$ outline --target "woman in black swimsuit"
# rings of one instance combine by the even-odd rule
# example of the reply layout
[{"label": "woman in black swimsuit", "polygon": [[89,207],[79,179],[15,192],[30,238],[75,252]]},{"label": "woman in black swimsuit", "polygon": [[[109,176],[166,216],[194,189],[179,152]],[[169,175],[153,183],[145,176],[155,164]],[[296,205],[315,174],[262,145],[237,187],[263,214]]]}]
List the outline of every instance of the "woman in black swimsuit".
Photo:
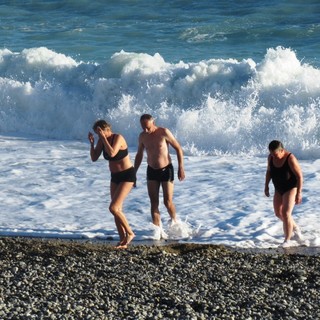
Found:
[{"label": "woman in black swimsuit", "polygon": [[290,239],[302,241],[301,233],[299,228],[296,224],[292,217],[292,212],[295,204],[300,204],[302,201],[302,193],[303,175],[299,164],[295,156],[284,149],[283,145],[280,141],[274,140],[269,143],[269,149],[268,164],[266,173],[265,188],[265,194],[268,198],[270,196],[269,189],[269,182],[272,180],[275,190],[273,201],[274,211],[276,215],[283,223],[283,227],[285,238],[282,247],[291,247]]},{"label": "woman in black swimsuit", "polygon": [[112,133],[111,126],[110,124],[103,120],[98,120],[93,126],[93,130],[99,137],[97,144],[94,147],[94,135],[89,131],[88,138],[91,145],[90,154],[92,161],[97,161],[102,152],[104,157],[109,163],[109,167],[111,174],[111,182],[110,186],[111,200],[109,207],[110,212],[113,214],[120,239],[120,241],[117,248],[127,248],[128,244],[132,241],[134,235],[122,210],[124,200],[131,190],[136,180],[136,174],[128,154],[128,147],[123,135]]}]

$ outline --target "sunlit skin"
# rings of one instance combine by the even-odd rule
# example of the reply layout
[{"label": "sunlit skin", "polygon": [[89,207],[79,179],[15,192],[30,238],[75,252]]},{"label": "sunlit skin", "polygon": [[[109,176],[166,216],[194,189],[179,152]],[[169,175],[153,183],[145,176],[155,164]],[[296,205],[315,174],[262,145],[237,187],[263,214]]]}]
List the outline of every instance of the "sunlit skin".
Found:
[{"label": "sunlit skin", "polygon": [[[122,182],[118,184],[110,182],[110,188],[111,202],[109,206],[109,211],[113,214],[115,222],[119,235],[120,241],[116,248],[125,249],[133,239],[135,235],[130,227],[128,222],[122,210],[123,203],[133,186],[133,182]],[[94,132],[98,135],[99,139],[95,147],[94,146],[94,136],[90,131],[88,134],[88,138],[91,145],[90,153],[92,161],[97,161],[101,154],[104,148],[110,157],[114,157],[118,153],[120,149],[126,149],[127,145],[125,139],[121,135],[112,133],[110,127],[102,128],[98,126]],[[124,171],[132,167],[132,163],[128,155],[124,158],[118,161],[109,161],[109,166],[110,172],[115,173]],[[113,145],[110,144],[113,139]]]},{"label": "sunlit skin", "polygon": [[[173,147],[176,152],[178,161],[178,178],[181,182],[185,178],[182,147],[167,128],[157,127],[155,124],[154,119],[145,119],[140,122],[143,131],[140,134],[139,139],[138,150],[135,159],[134,165],[136,172],[137,172],[143,158],[144,149],[146,150],[147,156],[147,164],[154,169],[159,169],[164,168],[171,163],[171,158],[169,152],[169,145]],[[162,187],[163,193],[163,200],[172,221],[176,221],[176,209],[173,200],[174,185],[173,182],[167,181],[160,182],[152,180],[148,180],[147,183],[148,190],[151,206],[151,214],[153,222],[156,226],[161,226],[161,221],[159,207],[159,198],[160,186]]]},{"label": "sunlit skin", "polygon": [[[275,190],[273,201],[274,210],[275,214],[283,223],[283,228],[285,237],[285,241],[289,241],[293,235],[293,231],[297,226],[295,222],[292,217],[292,212],[295,204],[300,204],[302,201],[302,191],[303,177],[301,169],[299,164],[295,156],[292,154],[288,159],[288,163],[293,173],[297,179],[297,187],[293,188],[286,192],[282,195]],[[283,166],[290,152],[282,148],[279,148],[275,150],[270,150],[270,153],[268,157],[268,162],[266,174],[265,189],[265,194],[268,198],[270,196],[269,187],[269,183],[271,179],[269,163],[272,158],[274,166],[279,168]]]}]

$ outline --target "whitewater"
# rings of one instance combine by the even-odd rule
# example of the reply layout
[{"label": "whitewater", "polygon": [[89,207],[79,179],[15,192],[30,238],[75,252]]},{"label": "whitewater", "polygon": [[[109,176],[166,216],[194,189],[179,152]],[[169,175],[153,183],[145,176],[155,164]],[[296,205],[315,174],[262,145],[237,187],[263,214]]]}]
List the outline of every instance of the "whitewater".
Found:
[{"label": "whitewater", "polygon": [[[320,161],[319,128],[320,73],[319,69],[298,59],[293,49],[280,47],[267,49],[263,60],[209,59],[196,62],[167,62],[159,53],[153,54],[118,51],[103,63],[84,62],[44,47],[37,47],[15,52],[5,49],[0,50],[0,185],[0,236],[23,236],[118,240],[112,216],[108,211],[110,174],[105,159],[92,164],[89,154],[88,132],[96,119],[104,119],[111,123],[115,133],[121,133],[128,142],[131,160],[134,160],[140,128],[139,119],[142,113],[151,113],[156,119],[157,125],[170,128],[184,149],[186,180],[180,183],[176,176],[174,199],[180,223],[176,230],[170,230],[164,205],[160,207],[163,226],[173,241],[221,244],[242,248],[258,248],[277,247],[283,240],[282,225],[273,214],[272,199],[264,196],[264,180],[268,153],[267,146],[271,140],[278,139],[298,158],[304,175],[303,203],[295,208],[293,214],[309,246],[320,246],[320,227],[318,207]],[[136,235],[135,241],[154,240],[154,235],[145,180],[146,162],[145,158],[138,172],[137,187],[133,189],[125,203],[124,211]],[[173,164],[177,170],[176,157],[172,152]]]}]

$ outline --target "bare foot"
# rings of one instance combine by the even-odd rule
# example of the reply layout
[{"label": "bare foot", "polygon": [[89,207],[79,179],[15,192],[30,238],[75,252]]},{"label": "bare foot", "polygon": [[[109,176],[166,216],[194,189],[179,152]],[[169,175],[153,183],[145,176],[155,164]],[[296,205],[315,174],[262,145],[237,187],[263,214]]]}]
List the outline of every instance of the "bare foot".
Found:
[{"label": "bare foot", "polygon": [[126,245],[127,245],[132,241],[135,236],[135,234],[133,233],[131,234],[127,234]]},{"label": "bare foot", "polygon": [[127,244],[121,244],[123,245],[120,244],[118,245],[114,248],[119,249],[127,249]]},{"label": "bare foot", "polygon": [[116,249],[126,249],[131,241],[132,241],[135,236],[135,234],[133,233],[131,234],[127,234],[126,239],[121,240],[118,244],[117,243]]},{"label": "bare foot", "polygon": [[118,242],[116,247],[125,245],[126,243],[127,245],[127,240],[125,237],[124,239],[120,239],[120,241]]}]

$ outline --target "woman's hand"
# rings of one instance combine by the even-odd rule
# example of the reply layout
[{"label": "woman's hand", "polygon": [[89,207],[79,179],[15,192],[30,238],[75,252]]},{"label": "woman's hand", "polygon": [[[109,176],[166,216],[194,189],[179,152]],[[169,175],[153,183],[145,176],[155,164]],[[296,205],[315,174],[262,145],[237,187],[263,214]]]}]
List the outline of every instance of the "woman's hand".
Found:
[{"label": "woman's hand", "polygon": [[100,138],[106,137],[105,136],[104,130],[100,127],[99,126],[96,128],[96,132]]},{"label": "woman's hand", "polygon": [[301,204],[302,202],[302,193],[301,192],[297,192],[295,200],[296,205],[297,204]]},{"label": "woman's hand", "polygon": [[94,136],[90,131],[88,134],[88,139],[91,145],[93,146],[94,144]]},{"label": "woman's hand", "polygon": [[269,197],[270,196],[269,187],[267,186],[265,186],[265,191],[264,189],[265,196]]}]

